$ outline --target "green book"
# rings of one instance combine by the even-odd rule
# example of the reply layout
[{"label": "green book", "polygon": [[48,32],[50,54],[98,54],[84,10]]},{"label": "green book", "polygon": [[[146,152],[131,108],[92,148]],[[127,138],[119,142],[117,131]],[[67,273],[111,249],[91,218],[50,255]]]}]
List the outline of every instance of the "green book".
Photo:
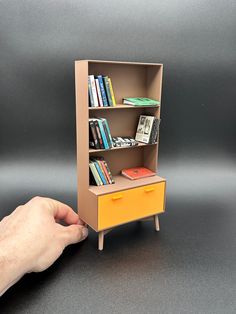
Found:
[{"label": "green book", "polygon": [[156,106],[160,105],[160,101],[155,100],[148,98],[140,97],[138,98],[124,98],[123,100],[123,104],[131,105],[136,106]]}]

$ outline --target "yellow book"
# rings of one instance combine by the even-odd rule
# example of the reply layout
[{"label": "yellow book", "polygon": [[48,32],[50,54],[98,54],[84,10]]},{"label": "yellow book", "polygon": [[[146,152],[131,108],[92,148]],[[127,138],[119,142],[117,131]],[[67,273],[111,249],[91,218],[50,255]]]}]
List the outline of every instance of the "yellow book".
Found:
[{"label": "yellow book", "polygon": [[111,97],[112,99],[113,106],[116,106],[116,102],[113,89],[111,80],[112,79],[108,78],[109,85]]}]

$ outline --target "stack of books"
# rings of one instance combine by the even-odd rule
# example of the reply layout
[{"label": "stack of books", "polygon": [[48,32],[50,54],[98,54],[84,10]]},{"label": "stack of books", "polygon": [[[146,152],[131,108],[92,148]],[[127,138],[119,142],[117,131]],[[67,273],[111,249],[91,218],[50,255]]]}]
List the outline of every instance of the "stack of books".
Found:
[{"label": "stack of books", "polygon": [[160,105],[160,101],[155,100],[148,98],[142,97],[138,97],[136,98],[124,98],[123,100],[123,104],[137,106],[156,106]]},{"label": "stack of books", "polygon": [[103,157],[92,157],[94,158],[90,158],[89,162],[90,174],[90,184],[99,186],[104,185],[111,184],[115,183],[110,170],[107,163],[104,159]]},{"label": "stack of books", "polygon": [[107,120],[104,118],[90,118],[89,121],[89,147],[93,148],[94,149],[108,149],[113,147],[113,144],[110,129]]},{"label": "stack of books", "polygon": [[140,115],[137,129],[135,139],[136,141],[141,142],[148,144],[152,144],[157,143],[158,138],[159,130],[160,119],[159,119],[154,116],[152,116]]},{"label": "stack of books", "polygon": [[125,147],[134,146],[138,145],[138,142],[133,138],[129,136],[123,137],[124,136],[120,137],[122,136],[118,137],[112,137],[113,145],[115,147]]},{"label": "stack of books", "polygon": [[89,75],[88,78],[89,103],[90,108],[91,107],[100,107],[115,106],[116,102],[112,85],[111,79],[107,76],[97,75],[99,76]]}]

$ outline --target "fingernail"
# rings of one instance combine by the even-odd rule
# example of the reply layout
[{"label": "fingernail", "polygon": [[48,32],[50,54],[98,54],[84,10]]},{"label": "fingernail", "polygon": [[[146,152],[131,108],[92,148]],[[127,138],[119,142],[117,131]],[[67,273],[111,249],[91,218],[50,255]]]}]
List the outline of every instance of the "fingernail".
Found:
[{"label": "fingernail", "polygon": [[82,234],[83,238],[86,238],[88,235],[88,229],[85,227],[83,227],[82,230]]}]

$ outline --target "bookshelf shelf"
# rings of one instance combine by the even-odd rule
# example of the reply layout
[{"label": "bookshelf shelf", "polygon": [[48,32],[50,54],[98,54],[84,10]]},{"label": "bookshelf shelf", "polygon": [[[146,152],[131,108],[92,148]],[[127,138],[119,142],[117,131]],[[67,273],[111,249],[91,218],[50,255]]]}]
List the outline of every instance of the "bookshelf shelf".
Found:
[{"label": "bookshelf shelf", "polygon": [[166,180],[158,175],[145,178],[136,180],[131,180],[121,175],[117,175],[113,177],[115,182],[114,184],[99,186],[94,186],[90,185],[88,190],[97,196],[106,194],[111,193],[118,192],[123,190],[135,188],[147,185],[156,183],[163,182]]},{"label": "bookshelf shelf", "polygon": [[138,145],[134,146],[129,146],[119,147],[115,147],[108,149],[89,149],[89,153],[91,154],[94,153],[103,152],[116,150],[125,149],[132,149],[144,147],[146,146],[157,145],[157,143],[150,144],[140,143]]},{"label": "bookshelf shelf", "polygon": [[157,106],[136,106],[120,104],[115,105],[117,106],[100,107],[89,107],[90,112],[91,111],[102,110],[108,110],[125,109],[135,109],[146,108],[150,108],[159,109],[160,106],[159,105]]},{"label": "bookshelf shelf", "polygon": [[[163,65],[159,63],[146,63],[91,60],[77,60],[75,64],[76,113],[77,155],[78,209],[80,218],[98,233],[99,243],[98,249],[103,250],[104,235],[112,228],[133,221],[152,216],[157,232],[159,228],[158,215],[165,211],[165,194],[166,180],[158,176],[158,143],[150,144],[140,143],[136,146],[124,147],[115,147],[108,149],[89,149],[89,118],[105,118],[109,125],[112,136],[130,136],[134,138],[140,114],[151,115],[160,119],[161,106],[134,106],[122,104],[124,97],[147,97],[161,102],[161,96]],[[111,78],[117,105],[113,107],[89,107],[88,86],[88,75],[103,75]],[[99,186],[91,185],[89,175],[89,158],[94,156],[104,157],[112,173],[115,183]],[[131,180],[121,175],[122,168],[146,167],[157,174],[154,176],[136,180]]]}]

